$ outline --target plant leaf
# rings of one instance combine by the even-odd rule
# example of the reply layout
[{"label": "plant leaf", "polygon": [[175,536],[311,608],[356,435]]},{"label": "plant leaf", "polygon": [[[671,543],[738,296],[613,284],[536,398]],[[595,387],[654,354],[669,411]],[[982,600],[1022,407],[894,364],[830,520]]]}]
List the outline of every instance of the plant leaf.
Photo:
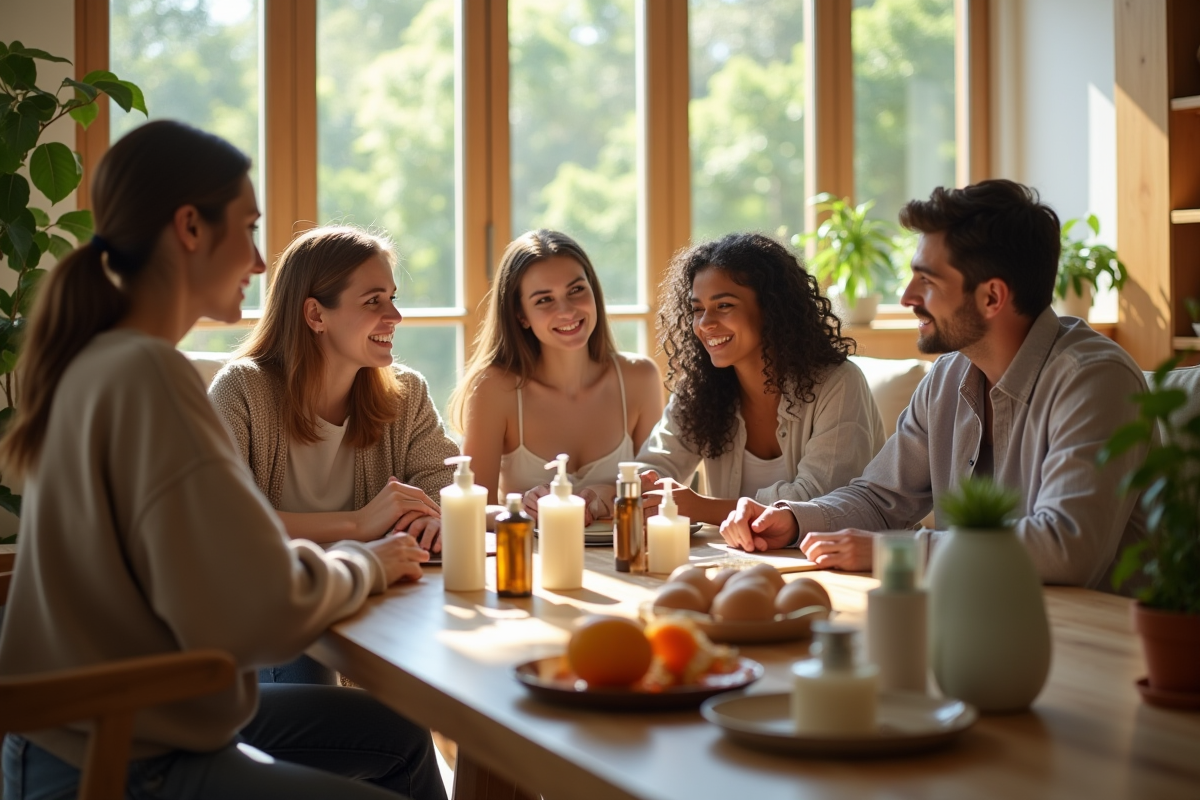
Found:
[{"label": "plant leaf", "polygon": [[94,230],[94,222],[91,210],[84,209],[65,213],[56,221],[55,225],[75,237],[76,241],[81,245],[92,237]]},{"label": "plant leaf", "polygon": [[[8,511],[16,516],[20,516],[21,506],[21,496],[12,493],[8,487],[0,485],[0,507]],[[0,540],[0,543],[10,543],[16,539],[15,534],[6,540]]]},{"label": "plant leaf", "polygon": [[16,112],[32,116],[41,122],[49,122],[54,116],[58,109],[57,101],[53,97],[41,94],[30,94],[16,106]]},{"label": "plant leaf", "polygon": [[95,87],[88,83],[74,80],[70,78],[66,78],[63,82],[62,86],[68,86],[73,87],[76,91],[77,95],[83,95],[86,100],[94,100],[98,96],[99,92]]},{"label": "plant leaf", "polygon": [[86,130],[97,117],[99,113],[99,108],[93,101],[88,103],[74,107],[68,112],[69,116],[79,124]]},{"label": "plant leaf", "polygon": [[[20,50],[20,55],[47,61],[70,64],[71,61],[63,57],[53,55],[43,50],[34,48],[28,48],[22,47]],[[15,52],[11,48],[10,53]]]},{"label": "plant leaf", "polygon": [[28,205],[30,191],[28,182],[23,176],[15,174],[0,175],[0,221],[9,222],[14,221]]},{"label": "plant leaf", "polygon": [[116,82],[128,89],[131,95],[131,105],[134,110],[141,111],[144,115],[149,116],[145,104],[144,94],[140,88],[132,82],[123,80],[119,80]]},{"label": "plant leaf", "polygon": [[[34,216],[35,223],[38,228],[46,228],[51,224],[49,215],[43,210],[34,206],[30,206],[28,211]],[[43,247],[44,251],[47,248]]]},{"label": "plant leaf", "polygon": [[49,251],[57,260],[60,260],[73,251],[74,246],[66,239],[56,234],[50,234]]},{"label": "plant leaf", "polygon": [[1147,546],[1147,542],[1143,540],[1129,546],[1122,551],[1118,562],[1113,571],[1111,581],[1114,589],[1119,589],[1135,574],[1141,570],[1143,561],[1143,553]]},{"label": "plant leaf", "polygon": [[31,259],[36,263],[33,252],[33,236],[36,226],[32,213],[26,208],[15,219],[10,222],[5,231],[4,238],[8,246],[3,251],[9,255],[9,267],[17,271],[24,269]]},{"label": "plant leaf", "polygon": [[95,87],[105,93],[125,111],[129,112],[132,107],[134,98],[132,93],[126,85],[121,81],[105,79],[92,82]]},{"label": "plant leaf", "polygon": [[27,91],[33,89],[36,84],[36,67],[32,58],[17,54],[10,48],[9,54],[2,60],[8,74],[3,76],[6,82],[19,91]]},{"label": "plant leaf", "polygon": [[36,295],[39,284],[47,273],[44,269],[31,269],[22,274],[19,281],[20,297],[18,313],[24,316],[28,314]]},{"label": "plant leaf", "polygon": [[94,86],[95,82],[99,80],[109,80],[114,81],[117,79],[114,73],[104,70],[93,70],[85,75],[81,82],[87,84]]},{"label": "plant leaf", "polygon": [[0,352],[0,375],[11,373],[15,367],[18,359],[17,354],[7,349]]},{"label": "plant leaf", "polygon": [[1102,466],[1136,445],[1150,442],[1153,430],[1150,424],[1144,420],[1139,420],[1127,424],[1117,429],[1108,440],[1098,453],[1096,460],[1098,465]]},{"label": "plant leaf", "polygon": [[21,113],[14,109],[0,121],[0,136],[18,164],[22,162],[26,153],[36,145],[40,130],[39,120],[34,116]]},{"label": "plant leaf", "polygon": [[[7,291],[0,289],[0,309],[6,316],[11,317],[12,315],[12,298]],[[7,339],[7,329],[2,334],[6,342]]]},{"label": "plant leaf", "polygon": [[82,171],[70,148],[59,142],[50,142],[37,146],[30,159],[29,170],[32,183],[53,203],[60,202],[78,186],[82,177]]}]

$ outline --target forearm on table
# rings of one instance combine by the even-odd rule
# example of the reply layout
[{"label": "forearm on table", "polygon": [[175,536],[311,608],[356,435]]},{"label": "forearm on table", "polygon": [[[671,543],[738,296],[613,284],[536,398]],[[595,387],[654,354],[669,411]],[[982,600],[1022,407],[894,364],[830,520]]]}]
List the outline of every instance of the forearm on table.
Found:
[{"label": "forearm on table", "polygon": [[316,543],[325,544],[348,540],[369,541],[383,535],[384,531],[363,531],[358,512],[320,512],[304,513],[279,511],[278,513],[290,538],[308,540]]}]

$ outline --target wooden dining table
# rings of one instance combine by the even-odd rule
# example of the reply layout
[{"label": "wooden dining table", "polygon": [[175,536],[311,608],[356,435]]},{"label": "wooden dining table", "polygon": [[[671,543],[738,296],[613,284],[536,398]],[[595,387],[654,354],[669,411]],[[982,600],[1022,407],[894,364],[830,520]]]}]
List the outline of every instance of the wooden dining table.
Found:
[{"label": "wooden dining table", "polygon": [[[1145,672],[1139,642],[1132,631],[1129,599],[1077,588],[1046,587],[1044,593],[1053,636],[1053,657],[1049,680],[1029,712],[983,716],[950,747],[918,755],[864,760],[795,757],[755,751],[733,742],[695,710],[656,713],[586,710],[536,701],[512,675],[515,664],[562,653],[577,618],[595,612],[633,617],[665,576],[616,573],[610,548],[588,548],[583,589],[558,593],[537,588],[531,598],[500,598],[494,590],[494,559],[489,559],[487,589],[468,593],[445,592],[439,568],[427,568],[421,581],[397,586],[370,600],[359,613],[333,626],[307,651],[403,715],[458,742],[461,761],[490,772],[545,800],[636,798],[643,800],[755,800],[805,798],[1200,798],[1200,713],[1160,709],[1143,703],[1134,685]],[[807,656],[809,641],[740,647],[741,654],[764,664],[766,674],[748,692],[787,692],[791,663]],[[878,585],[870,576],[826,571],[808,573],[828,589],[839,621],[863,624],[867,591]],[[692,560],[722,555],[709,546],[720,537],[708,528],[693,538]],[[482,787],[476,796],[495,796]]]}]

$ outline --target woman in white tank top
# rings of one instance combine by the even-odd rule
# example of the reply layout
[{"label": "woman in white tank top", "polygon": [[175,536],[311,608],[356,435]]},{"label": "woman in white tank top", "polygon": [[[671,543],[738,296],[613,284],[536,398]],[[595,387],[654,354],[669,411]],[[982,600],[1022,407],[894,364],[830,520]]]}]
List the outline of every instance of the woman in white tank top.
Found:
[{"label": "woman in white tank top", "polygon": [[524,234],[509,245],[498,268],[471,361],[451,403],[451,420],[463,434],[463,453],[471,456],[477,483],[489,489],[489,503],[499,503],[508,492],[525,493],[527,509],[536,515],[536,499],[546,492],[551,475],[544,465],[558,454],[566,452],[575,492],[588,500],[588,520],[610,516],[618,461],[631,460],[662,413],[661,379],[653,360],[616,351],[606,317],[602,292],[591,262],[580,246],[566,234],[538,229]]}]

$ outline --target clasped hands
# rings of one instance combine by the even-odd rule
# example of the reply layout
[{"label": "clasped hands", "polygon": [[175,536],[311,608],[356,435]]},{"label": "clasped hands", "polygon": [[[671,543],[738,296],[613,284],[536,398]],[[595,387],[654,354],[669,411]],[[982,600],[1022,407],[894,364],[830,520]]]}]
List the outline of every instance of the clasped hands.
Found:
[{"label": "clasped hands", "polygon": [[393,476],[376,496],[370,502],[355,513],[360,540],[371,541],[389,533],[406,533],[425,551],[440,552],[440,540],[441,514],[440,507],[419,488],[403,483]]},{"label": "clasped hands", "polygon": [[[612,518],[613,508],[612,498],[592,487],[588,487],[574,493],[585,501],[584,526],[590,525],[593,521]],[[538,516],[538,500],[551,492],[551,485],[547,483],[535,487],[524,494],[523,499],[523,508],[526,514],[536,520]]]},{"label": "clasped hands", "polygon": [[[729,545],[748,551],[757,551],[784,548],[797,539],[798,523],[790,508],[763,505],[750,498],[740,498],[736,508],[720,526],[720,534]],[[870,532],[854,529],[844,529],[836,532],[808,532],[799,543],[799,547],[810,560],[824,568],[835,568],[848,571],[867,571],[872,567],[874,538]]]}]

